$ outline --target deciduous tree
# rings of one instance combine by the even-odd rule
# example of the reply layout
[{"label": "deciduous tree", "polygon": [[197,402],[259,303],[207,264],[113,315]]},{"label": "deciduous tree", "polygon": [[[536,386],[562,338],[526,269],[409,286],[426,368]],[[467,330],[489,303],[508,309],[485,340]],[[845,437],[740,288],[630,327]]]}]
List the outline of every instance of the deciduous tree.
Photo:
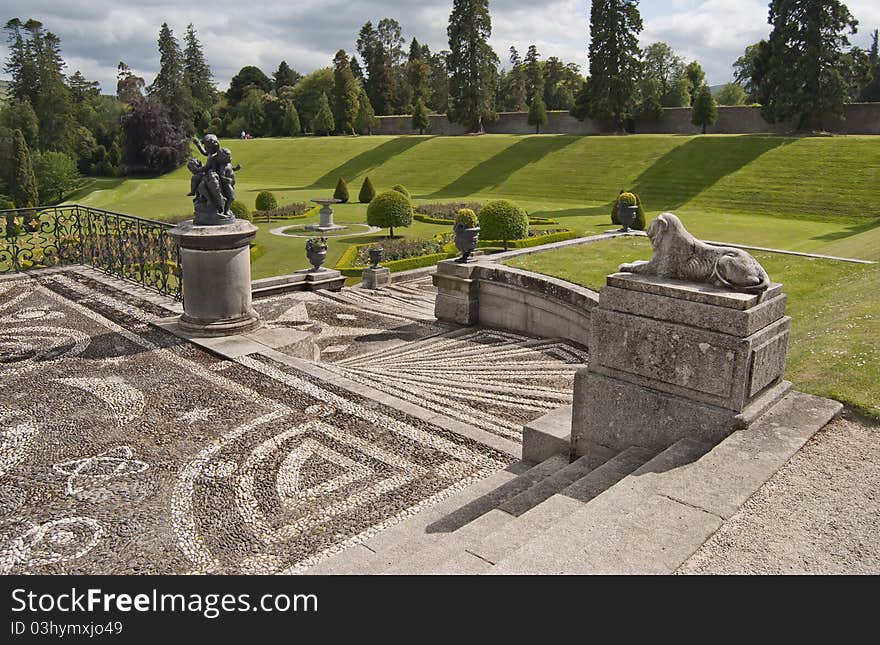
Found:
[{"label": "deciduous tree", "polygon": [[744,89],[738,83],[728,83],[721,88],[718,93],[716,98],[719,105],[728,106],[735,106],[744,104],[746,99],[746,94]]},{"label": "deciduous tree", "polygon": [[821,130],[825,121],[832,117],[840,118],[854,83],[853,75],[859,73],[847,51],[850,44],[848,36],[856,33],[858,23],[841,0],[771,0],[768,21],[772,28],[768,41],[761,44],[755,67],[758,96],[764,116],[770,123],[794,119],[800,129]]}]

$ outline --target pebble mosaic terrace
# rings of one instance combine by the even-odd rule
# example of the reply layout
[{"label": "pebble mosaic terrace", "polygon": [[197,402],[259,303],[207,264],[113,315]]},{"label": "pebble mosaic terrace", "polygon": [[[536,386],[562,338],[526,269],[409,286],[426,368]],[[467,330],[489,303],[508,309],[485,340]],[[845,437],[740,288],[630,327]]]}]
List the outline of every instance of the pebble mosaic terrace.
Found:
[{"label": "pebble mosaic terrace", "polygon": [[[357,394],[258,352],[228,361],[150,324],[171,316],[170,310],[76,269],[0,280],[0,573],[298,573],[445,498],[514,461],[510,455],[477,440]],[[570,401],[573,373],[586,362],[585,349],[560,341],[534,339],[495,330],[458,327],[433,320],[433,288],[425,277],[381,294],[348,289],[340,293],[294,293],[256,301],[266,329],[310,331],[320,352],[320,367],[487,433],[518,441],[522,424]]]}]

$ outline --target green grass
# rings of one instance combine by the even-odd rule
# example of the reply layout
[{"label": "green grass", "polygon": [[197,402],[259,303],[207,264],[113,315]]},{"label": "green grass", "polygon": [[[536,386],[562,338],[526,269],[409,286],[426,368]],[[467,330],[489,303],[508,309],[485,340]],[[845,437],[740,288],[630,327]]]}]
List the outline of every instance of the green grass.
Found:
[{"label": "green grass", "polygon": [[[864,265],[770,253],[756,252],[756,256],[774,281],[782,282],[789,297],[788,313],[793,319],[786,374],[801,390],[839,400],[867,415],[880,419],[880,286],[880,265]],[[506,263],[512,266],[553,276],[597,290],[604,284],[606,275],[615,272],[621,263],[651,257],[651,246],[645,238],[617,238],[610,240],[559,249],[512,259]]]},{"label": "green grass", "polygon": [[[412,191],[416,201],[511,198],[521,202],[534,215],[549,216],[583,234],[607,229],[609,204],[621,187],[638,190],[650,215],[672,208],[699,237],[880,260],[880,213],[876,190],[880,177],[880,139],[872,137],[796,138],[757,136],[715,136],[697,137],[658,135],[600,137],[491,135],[479,137],[339,137],[226,141],[244,168],[239,174],[238,197],[251,206],[259,190],[272,190],[283,204],[329,194],[339,176],[345,177],[355,191],[368,173],[380,190],[400,181]],[[190,211],[186,168],[157,179],[99,180],[69,199],[97,207],[160,219]],[[420,232],[419,226],[401,232],[408,235]],[[352,221],[364,221],[360,210]]]},{"label": "green grass", "polygon": [[[243,168],[238,174],[237,197],[252,207],[259,191],[271,190],[282,204],[330,195],[339,176],[347,180],[354,196],[368,174],[379,191],[402,182],[417,201],[515,199],[533,215],[551,217],[581,235],[608,230],[610,204],[622,187],[638,191],[650,218],[665,210],[674,210],[695,234],[708,239],[880,260],[880,205],[876,187],[880,182],[880,138],[867,136],[807,138],[736,135],[699,136],[641,135],[622,137],[583,137],[559,135],[489,135],[476,137],[390,136],[358,137],[308,137],[288,139],[223,140]],[[69,201],[161,220],[190,211],[187,170],[183,168],[160,178],[150,179],[101,180],[72,196]],[[260,224],[263,253],[253,267],[256,276],[307,267],[300,239],[271,237]],[[363,223],[366,211],[357,203],[335,208],[339,222]],[[394,232],[408,236],[430,235],[447,229],[443,225],[417,224]],[[346,239],[332,241],[328,265],[342,253]],[[371,240],[350,237],[348,243]]]}]

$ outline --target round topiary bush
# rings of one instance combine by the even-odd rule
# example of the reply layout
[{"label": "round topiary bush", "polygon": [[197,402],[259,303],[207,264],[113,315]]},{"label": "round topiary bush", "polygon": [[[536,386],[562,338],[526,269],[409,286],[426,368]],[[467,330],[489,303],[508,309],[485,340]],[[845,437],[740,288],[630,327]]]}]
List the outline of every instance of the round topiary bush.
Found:
[{"label": "round topiary bush", "polygon": [[507,249],[507,241],[521,239],[528,237],[528,215],[519,205],[507,200],[496,200],[488,203],[480,209],[478,216],[482,239],[489,240],[503,240]]},{"label": "round topiary bush", "polygon": [[376,192],[368,176],[363,181],[360,191],[359,196],[359,203],[370,203],[375,196],[376,196]]},{"label": "round topiary bush", "polygon": [[475,228],[479,226],[479,221],[477,215],[472,209],[466,208],[462,208],[456,212],[454,221],[456,225],[461,225],[465,228]]},{"label": "round topiary bush", "polygon": [[394,236],[393,227],[405,227],[411,225],[413,212],[410,200],[401,193],[395,190],[391,190],[380,194],[371,201],[367,209],[367,223],[371,226],[390,229],[390,237]]},{"label": "round topiary bush", "polygon": [[252,215],[246,204],[238,200],[233,200],[230,206],[230,210],[237,219],[241,219],[249,221],[252,221]]},{"label": "round topiary bush", "polygon": [[399,184],[396,185],[392,187],[392,191],[396,191],[406,196],[408,200],[412,198],[409,192],[403,185]]},{"label": "round topiary bush", "polygon": [[334,198],[339,200],[343,203],[347,203],[349,200],[349,194],[348,187],[344,179],[340,177],[337,183],[334,194]]},{"label": "round topiary bush", "polygon": [[275,209],[278,207],[277,201],[274,195],[270,192],[266,191],[262,191],[257,195],[255,203],[255,209],[258,211],[267,211]]}]

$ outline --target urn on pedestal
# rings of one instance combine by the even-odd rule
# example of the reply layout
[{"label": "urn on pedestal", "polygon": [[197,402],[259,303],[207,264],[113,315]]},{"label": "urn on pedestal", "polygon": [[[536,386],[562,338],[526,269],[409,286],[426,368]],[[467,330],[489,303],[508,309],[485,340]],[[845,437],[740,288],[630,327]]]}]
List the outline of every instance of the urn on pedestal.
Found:
[{"label": "urn on pedestal", "polygon": [[326,259],[328,246],[326,237],[313,237],[306,241],[306,253],[309,261],[312,265],[314,271],[320,271],[322,266]]}]

